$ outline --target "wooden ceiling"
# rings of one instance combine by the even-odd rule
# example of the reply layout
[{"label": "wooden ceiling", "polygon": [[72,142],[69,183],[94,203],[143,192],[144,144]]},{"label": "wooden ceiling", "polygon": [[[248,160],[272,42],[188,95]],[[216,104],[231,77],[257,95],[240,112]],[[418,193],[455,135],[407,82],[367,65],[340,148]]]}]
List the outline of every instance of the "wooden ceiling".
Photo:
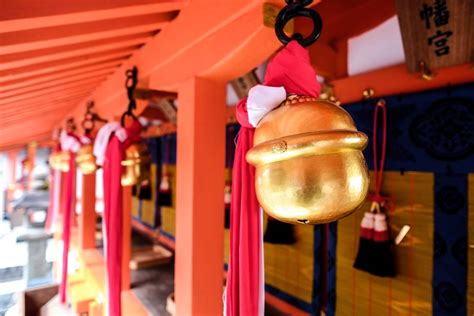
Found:
[{"label": "wooden ceiling", "polygon": [[51,0],[17,0],[3,2],[0,16],[0,148],[6,148],[34,140],[39,140],[50,137],[52,126],[61,119],[82,100],[92,93],[97,86],[120,67],[123,62],[154,37],[176,17],[187,2],[182,0],[89,0],[73,1]]}]

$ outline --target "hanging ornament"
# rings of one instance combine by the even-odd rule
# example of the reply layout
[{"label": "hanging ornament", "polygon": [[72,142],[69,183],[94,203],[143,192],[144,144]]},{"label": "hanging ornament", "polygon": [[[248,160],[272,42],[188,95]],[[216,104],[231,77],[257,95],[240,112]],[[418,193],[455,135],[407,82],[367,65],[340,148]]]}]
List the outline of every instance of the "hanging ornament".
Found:
[{"label": "hanging ornament", "polygon": [[294,229],[294,225],[283,222],[270,217],[268,217],[267,227],[264,236],[264,241],[269,243],[276,244],[283,244],[287,245],[294,244],[296,240]]},{"label": "hanging ornament", "polygon": [[76,157],[76,162],[81,172],[86,175],[94,173],[97,169],[97,165],[95,157],[93,153],[93,144],[94,140],[93,133],[95,126],[95,122],[97,121],[105,123],[108,121],[103,119],[97,114],[93,112],[92,109],[94,106],[94,101],[89,101],[86,106],[86,110],[83,121],[81,123],[82,128],[83,126],[84,134],[81,138],[82,146],[79,150]]},{"label": "hanging ornament", "polygon": [[68,152],[63,151],[59,150],[54,150],[49,157],[49,165],[55,170],[59,170],[63,172],[68,172],[69,170],[69,162],[70,156]]},{"label": "hanging ornament", "polygon": [[[354,264],[355,268],[382,277],[388,276],[392,277],[396,274],[394,254],[394,246],[390,234],[389,226],[387,220],[387,206],[392,205],[390,198],[382,196],[381,191],[386,152],[386,126],[387,122],[385,101],[381,100],[376,103],[374,114],[373,137],[373,155],[375,186],[375,193],[369,196],[372,203],[370,212],[366,212],[361,223],[359,247],[357,255]],[[383,120],[383,128],[381,158],[379,163],[377,157],[377,136],[378,110],[382,108]]]},{"label": "hanging ornament", "polygon": [[96,171],[97,167],[94,155],[93,154],[93,145],[91,144],[84,144],[79,150],[76,157],[76,162],[81,172],[86,175],[94,173]]},{"label": "hanging ornament", "polygon": [[368,272],[372,271],[372,265],[374,261],[373,255],[374,253],[373,239],[374,233],[374,214],[371,212],[365,212],[363,218],[361,222],[360,229],[359,246],[356,258],[353,266],[357,269]]},{"label": "hanging ornament", "polygon": [[315,97],[290,95],[274,110],[265,115],[259,122],[255,130],[254,147],[247,153],[247,160],[256,167],[256,192],[260,204],[269,215],[279,220],[290,223],[319,224],[337,220],[352,213],[362,204],[368,191],[369,179],[367,168],[362,152],[367,144],[367,136],[357,130],[349,114],[341,107],[327,101],[318,101]]},{"label": "hanging ornament", "polygon": [[135,185],[140,182],[141,178],[146,178],[149,171],[151,160],[149,152],[146,144],[142,143],[134,143],[127,148],[125,152],[125,158],[122,162],[122,166],[125,166],[125,171],[122,175],[121,182],[123,186]]},{"label": "hanging ornament", "polygon": [[150,180],[148,179],[144,179],[139,183],[138,194],[138,199],[141,200],[151,200],[152,198],[152,193],[151,189]]}]

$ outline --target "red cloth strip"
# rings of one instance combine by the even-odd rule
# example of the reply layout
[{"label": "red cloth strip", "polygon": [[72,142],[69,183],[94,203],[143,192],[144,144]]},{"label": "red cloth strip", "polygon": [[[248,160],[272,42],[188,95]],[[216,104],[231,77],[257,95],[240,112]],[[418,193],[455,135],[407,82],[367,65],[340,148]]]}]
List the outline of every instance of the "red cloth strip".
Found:
[{"label": "red cloth strip", "polygon": [[121,162],[124,157],[124,150],[122,144],[115,135],[113,136],[107,147],[103,168],[104,200],[105,248],[107,275],[107,315],[112,316],[121,316],[121,304],[122,248],[123,218],[123,196],[121,182],[122,169]]},{"label": "red cloth strip", "polygon": [[[246,97],[237,104],[236,117],[242,127],[239,134],[234,160],[231,207],[230,248],[229,266],[226,293],[226,316],[254,316],[263,314],[263,272],[260,266],[263,254],[261,247],[262,230],[261,215],[255,191],[255,168],[247,163],[245,156],[253,146],[254,129],[250,124],[248,119]],[[319,96],[320,86],[316,79],[316,75],[310,61],[308,51],[295,41],[291,41],[286,47],[282,49],[268,65],[264,85],[276,87],[284,87],[288,94],[305,95],[315,97]]]},{"label": "red cloth strip", "polygon": [[66,298],[68,262],[68,258],[70,242],[71,222],[73,211],[73,194],[75,194],[74,186],[75,182],[75,175],[76,171],[75,166],[75,154],[71,152],[69,159],[69,171],[65,173],[64,180],[65,178],[64,187],[63,214],[63,225],[62,236],[63,246],[62,263],[61,280],[59,288],[60,302],[65,304]]},{"label": "red cloth strip", "polygon": [[107,147],[103,167],[104,205],[105,240],[104,245],[106,258],[107,276],[107,315],[112,316],[121,316],[122,267],[122,246],[123,224],[123,194],[121,182],[121,178],[123,169],[121,163],[125,156],[125,150],[131,143],[140,139],[139,135],[142,126],[136,120],[131,127],[127,129],[127,139],[122,143],[116,136],[112,136]]}]

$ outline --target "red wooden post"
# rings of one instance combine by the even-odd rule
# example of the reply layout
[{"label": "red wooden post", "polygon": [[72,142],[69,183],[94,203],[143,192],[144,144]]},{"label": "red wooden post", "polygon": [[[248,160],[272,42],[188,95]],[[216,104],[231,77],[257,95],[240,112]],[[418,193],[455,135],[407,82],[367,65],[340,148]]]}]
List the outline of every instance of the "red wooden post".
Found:
[{"label": "red wooden post", "polygon": [[82,250],[95,248],[95,238],[96,216],[96,211],[95,207],[96,199],[96,176],[95,172],[87,175],[82,174],[81,189],[81,202],[80,204],[82,209],[80,213],[78,221],[79,227],[79,239],[80,249]]},{"label": "red wooden post", "polygon": [[226,92],[224,84],[200,78],[191,78],[180,86],[178,95],[180,107],[178,116],[177,173],[176,232],[175,294],[177,315],[222,315],[223,273],[224,214],[223,207],[226,111]]}]

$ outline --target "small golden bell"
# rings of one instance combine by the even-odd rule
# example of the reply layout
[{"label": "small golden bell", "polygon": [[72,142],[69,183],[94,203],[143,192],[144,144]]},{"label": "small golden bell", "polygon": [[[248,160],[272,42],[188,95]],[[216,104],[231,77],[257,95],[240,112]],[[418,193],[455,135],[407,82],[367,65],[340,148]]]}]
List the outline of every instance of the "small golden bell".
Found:
[{"label": "small golden bell", "polygon": [[97,168],[96,163],[95,157],[93,154],[93,147],[91,144],[87,144],[83,146],[79,149],[79,150],[76,157],[76,162],[78,166],[82,173],[86,175],[91,174],[96,171]]},{"label": "small golden bell", "polygon": [[362,204],[366,197],[369,185],[369,176],[367,166],[362,153],[368,142],[367,136],[357,130],[351,116],[341,107],[329,102],[303,96],[290,96],[283,105],[266,115],[259,123],[255,131],[254,146],[247,154],[247,161],[256,167],[256,192],[260,205],[269,215],[284,222],[292,223],[317,224],[334,221],[350,214]]},{"label": "small golden bell", "polygon": [[68,152],[64,151],[60,151],[56,152],[52,152],[49,158],[49,163],[52,169],[59,170],[63,172],[68,172],[69,170],[69,163],[70,155]]},{"label": "small golden bell", "polygon": [[126,158],[121,164],[126,167],[124,173],[121,178],[121,182],[122,186],[128,186],[137,184],[139,180],[147,177],[149,172],[150,164],[151,160],[150,155],[148,149],[146,145],[142,143],[137,143],[129,146],[126,150]]}]

